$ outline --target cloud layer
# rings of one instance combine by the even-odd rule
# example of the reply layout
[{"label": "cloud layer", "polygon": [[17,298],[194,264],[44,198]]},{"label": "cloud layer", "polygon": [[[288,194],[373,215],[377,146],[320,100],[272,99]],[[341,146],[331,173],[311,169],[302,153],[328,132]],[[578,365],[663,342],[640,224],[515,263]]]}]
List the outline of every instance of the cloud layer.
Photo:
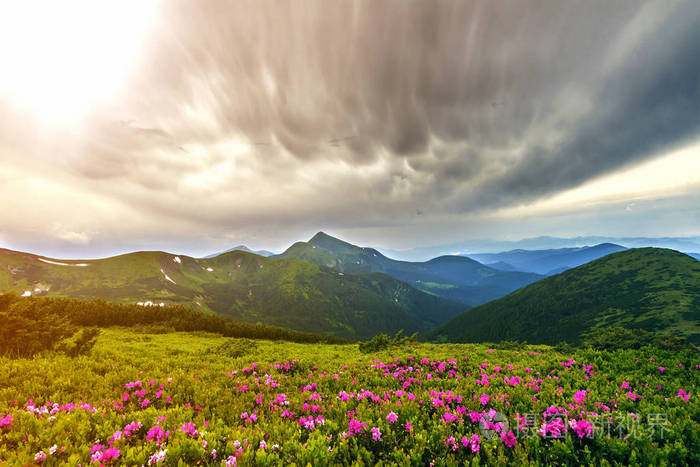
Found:
[{"label": "cloud layer", "polygon": [[[65,127],[47,125],[5,92],[0,101],[8,111],[0,115],[0,174],[15,181],[0,188],[0,193],[18,209],[0,235],[15,243],[20,236],[49,237],[84,245],[94,240],[157,238],[159,232],[176,243],[189,235],[219,244],[232,238],[286,241],[281,231],[300,232],[315,228],[400,230],[480,215],[497,209],[526,205],[698,140],[700,136],[700,5],[696,2],[477,2],[361,1],[330,4],[323,1],[287,2],[257,0],[248,2],[162,2],[149,25],[141,53],[118,93],[94,105],[82,121]],[[24,183],[31,198],[12,203]]]}]

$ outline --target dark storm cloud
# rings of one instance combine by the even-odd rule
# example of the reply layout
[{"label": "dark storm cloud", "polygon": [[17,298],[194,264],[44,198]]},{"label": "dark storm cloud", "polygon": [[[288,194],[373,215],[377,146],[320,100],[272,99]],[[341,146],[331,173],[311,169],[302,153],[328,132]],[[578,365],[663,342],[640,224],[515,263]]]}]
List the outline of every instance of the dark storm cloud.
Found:
[{"label": "dark storm cloud", "polygon": [[700,8],[678,8],[663,21],[657,33],[634,50],[619,67],[616,73],[603,81],[600,91],[592,98],[593,114],[576,125],[562,143],[552,148],[532,147],[513,169],[490,187],[494,198],[510,202],[574,186],[596,176],[696,140],[700,134],[700,68],[697,64],[697,57],[700,52],[700,28],[695,27],[700,20]]},{"label": "dark storm cloud", "polygon": [[[330,7],[326,2],[287,3],[255,1],[225,5],[220,2],[167,3],[158,39],[152,43],[150,72],[144,74],[141,82],[150,108],[168,115],[180,115],[184,103],[205,108],[216,120],[216,130],[200,135],[174,121],[172,131],[184,139],[213,140],[235,130],[253,141],[272,141],[301,161],[325,159],[357,166],[375,163],[380,154],[388,154],[393,165],[405,162],[415,173],[408,175],[415,196],[444,197],[444,186],[434,192],[414,179],[426,176],[450,186],[461,210],[523,201],[578,184],[594,176],[652,155],[697,134],[698,69],[691,58],[700,51],[696,25],[699,9],[695,3],[644,4],[637,2],[593,3],[567,2],[348,2]],[[258,151],[272,165],[280,159],[277,151]],[[451,152],[456,155],[441,160],[439,152]],[[620,47],[622,56],[610,57]]]}]

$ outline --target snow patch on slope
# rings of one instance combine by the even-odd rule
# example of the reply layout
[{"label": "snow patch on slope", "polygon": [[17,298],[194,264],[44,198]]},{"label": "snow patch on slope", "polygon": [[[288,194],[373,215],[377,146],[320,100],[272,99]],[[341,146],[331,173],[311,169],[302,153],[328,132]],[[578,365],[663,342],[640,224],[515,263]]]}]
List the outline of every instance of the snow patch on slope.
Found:
[{"label": "snow patch on slope", "polygon": [[81,267],[85,267],[89,266],[89,264],[83,263],[74,263],[74,264],[58,262],[45,259],[41,258],[37,258],[38,260],[48,264],[63,266]]},{"label": "snow patch on slope", "polygon": [[172,282],[174,284],[176,284],[176,282],[169,277],[162,268],[160,270],[166,280]]}]

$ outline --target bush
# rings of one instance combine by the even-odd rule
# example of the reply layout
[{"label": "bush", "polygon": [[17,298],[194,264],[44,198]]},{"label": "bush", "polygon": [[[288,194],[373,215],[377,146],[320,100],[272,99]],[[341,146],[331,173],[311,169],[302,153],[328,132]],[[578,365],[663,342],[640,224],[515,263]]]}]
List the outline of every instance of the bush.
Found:
[{"label": "bush", "polygon": [[74,334],[71,338],[63,340],[57,344],[55,348],[60,352],[62,352],[69,356],[74,357],[88,354],[94,346],[101,331],[96,328],[83,328]]},{"label": "bush", "polygon": [[385,334],[379,334],[368,341],[359,343],[358,345],[360,352],[365,353],[374,352],[391,348],[405,345],[416,342],[417,338],[417,333],[407,337],[403,335],[403,330],[399,330],[393,338]]},{"label": "bush", "polygon": [[646,346],[669,350],[696,349],[695,347],[687,342],[687,338],[683,336],[676,336],[660,333],[656,333],[640,329],[630,329],[619,327],[605,327],[591,331],[585,335],[582,343],[582,347],[588,347],[599,350],[639,349]]}]

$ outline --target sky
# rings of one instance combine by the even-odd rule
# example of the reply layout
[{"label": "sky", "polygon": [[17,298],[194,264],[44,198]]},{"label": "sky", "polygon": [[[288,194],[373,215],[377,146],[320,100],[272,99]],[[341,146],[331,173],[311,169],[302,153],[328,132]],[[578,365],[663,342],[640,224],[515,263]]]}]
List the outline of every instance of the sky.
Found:
[{"label": "sky", "polygon": [[58,257],[93,257],[150,248],[200,256],[241,244],[278,251],[321,230],[363,245],[402,249],[480,239],[514,240],[535,236],[700,236],[700,2],[586,1],[314,1],[77,1],[0,2],[0,246]]}]

